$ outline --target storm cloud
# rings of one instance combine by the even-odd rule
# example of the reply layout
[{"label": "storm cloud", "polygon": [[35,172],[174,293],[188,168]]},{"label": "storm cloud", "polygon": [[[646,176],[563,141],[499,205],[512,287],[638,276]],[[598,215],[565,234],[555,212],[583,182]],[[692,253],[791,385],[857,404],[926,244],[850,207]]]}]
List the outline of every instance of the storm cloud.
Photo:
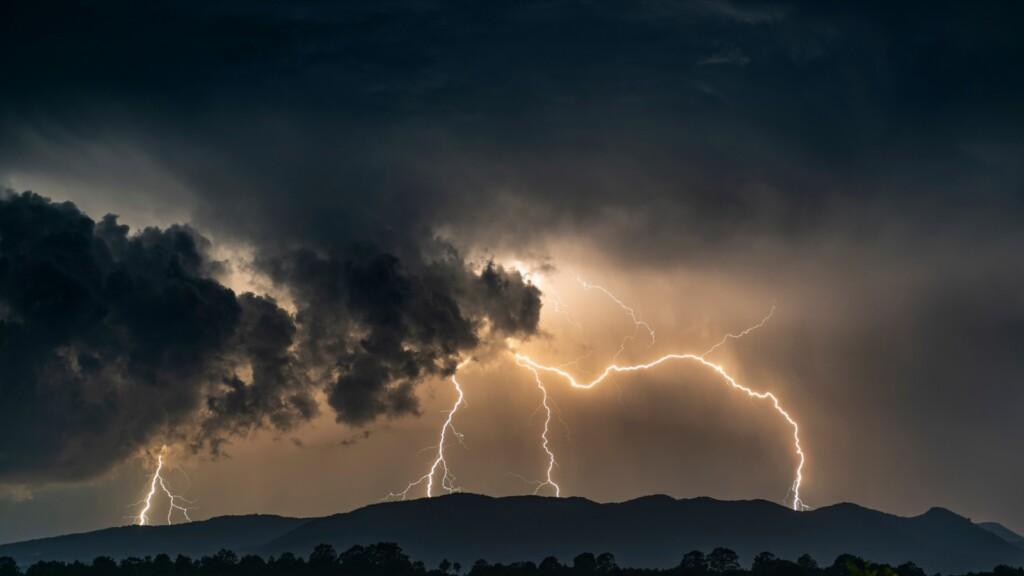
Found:
[{"label": "storm cloud", "polygon": [[320,376],[328,389],[328,402],[336,410],[339,420],[361,425],[382,414],[397,415],[416,412],[415,384],[428,375],[452,375],[461,352],[478,347],[481,332],[490,337],[528,337],[537,329],[540,313],[540,290],[524,281],[518,272],[509,272],[489,262],[478,274],[467,269],[463,259],[451,251],[443,258],[410,270],[391,254],[361,253],[347,260],[306,250],[274,256],[262,264],[274,280],[290,288],[299,308],[297,318],[304,331],[299,352],[307,365],[331,367]]},{"label": "storm cloud", "polygon": [[0,476],[15,483],[92,477],[153,439],[154,435],[172,430],[191,416],[203,395],[201,383],[224,369],[218,359],[227,351],[243,312],[233,293],[207,277],[202,238],[189,228],[147,229],[134,237],[112,216],[95,223],[69,203],[55,204],[39,196],[7,194],[0,202],[0,299],[3,303],[2,342],[4,446]]},{"label": "storm cloud", "polygon": [[379,416],[416,412],[415,386],[427,376],[451,373],[459,355],[473,351],[483,334],[530,336],[537,328],[540,292],[515,275],[489,266],[476,275],[456,255],[417,276],[405,273],[396,257],[378,253],[361,262],[322,259],[304,252],[279,259],[276,278],[294,289],[301,307],[295,318],[270,298],[248,293],[237,295],[214,279],[221,264],[208,257],[209,241],[190,227],[148,228],[133,234],[112,215],[96,223],[70,203],[54,203],[36,194],[6,192],[0,200],[0,372],[4,373],[0,461],[0,481],[26,484],[87,478],[152,445],[181,439],[217,454],[228,437],[264,427],[287,431],[317,414],[316,391],[324,386],[339,420],[364,425]]}]

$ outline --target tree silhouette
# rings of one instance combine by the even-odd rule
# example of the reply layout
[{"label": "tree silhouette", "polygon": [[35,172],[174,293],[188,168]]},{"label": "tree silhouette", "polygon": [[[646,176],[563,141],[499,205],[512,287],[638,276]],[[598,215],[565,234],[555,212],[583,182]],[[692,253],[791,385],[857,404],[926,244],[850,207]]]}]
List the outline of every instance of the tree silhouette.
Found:
[{"label": "tree silhouette", "polygon": [[855,576],[861,574],[866,568],[866,560],[851,554],[840,554],[833,563],[827,570],[830,576]]},{"label": "tree silhouette", "polygon": [[758,554],[754,557],[751,570],[755,575],[762,576],[773,574],[775,572],[776,564],[778,559],[773,553],[765,551]]},{"label": "tree silhouette", "polygon": [[693,550],[684,555],[679,566],[682,572],[687,576],[699,576],[707,573],[708,569],[707,559],[704,553],[698,550]]},{"label": "tree silhouette", "polygon": [[283,576],[294,576],[306,573],[306,565],[304,560],[296,556],[292,553],[286,552],[276,559],[272,558],[268,561],[268,567],[272,574]]},{"label": "tree silhouette", "polygon": [[539,571],[542,576],[556,576],[564,570],[564,567],[555,556],[548,556],[541,561],[538,568]]},{"label": "tree silhouette", "polygon": [[470,570],[470,576],[479,576],[488,573],[490,569],[490,564],[486,560],[482,559],[478,559],[473,565]]},{"label": "tree silhouette", "polygon": [[266,563],[261,556],[254,555],[247,555],[242,557],[238,564],[238,572],[243,575],[252,574],[261,574],[266,572]]},{"label": "tree silhouette", "polygon": [[708,569],[712,572],[721,573],[734,571],[740,569],[739,560],[737,553],[730,549],[722,547],[717,547],[707,556],[708,564]]},{"label": "tree silhouette", "polygon": [[94,559],[91,564],[93,576],[116,576],[118,572],[118,565],[112,558],[105,556],[99,556]]},{"label": "tree silhouette", "polygon": [[576,556],[573,561],[573,570],[580,574],[594,574],[597,570],[597,560],[593,553],[585,552]]},{"label": "tree silhouette", "polygon": [[618,569],[618,567],[614,555],[608,552],[605,552],[598,555],[596,559],[596,569],[598,573],[607,574],[613,572]]},{"label": "tree silhouette", "polygon": [[797,559],[797,563],[801,570],[805,572],[812,572],[817,571],[819,567],[817,561],[809,554],[805,553]]},{"label": "tree silhouette", "polygon": [[[461,566],[446,559],[436,569],[428,570],[420,560],[413,562],[395,543],[381,543],[368,546],[354,546],[339,555],[330,545],[322,544],[314,548],[307,560],[290,553],[264,559],[255,555],[246,555],[240,559],[233,551],[225,550],[196,560],[180,555],[173,561],[165,554],[142,558],[130,557],[118,561],[101,555],[88,564],[79,562],[39,561],[23,569],[10,557],[0,557],[0,576],[454,576],[461,572]],[[765,552],[755,555],[750,570],[742,570],[736,552],[719,546],[707,554],[697,550],[685,553],[678,567],[664,570],[619,567],[613,554],[606,552],[597,555],[587,552],[576,555],[570,568],[553,556],[545,557],[538,565],[529,561],[492,564],[482,559],[475,562],[466,576],[710,576],[892,576],[926,576],[925,571],[911,562],[893,566],[871,562],[850,554],[840,554],[829,567],[822,570],[813,558],[805,553],[795,562]],[[972,573],[962,576],[1024,576],[1024,568],[998,566],[987,572]]]},{"label": "tree silhouette", "polygon": [[896,567],[896,572],[898,576],[926,576],[926,572],[912,562],[906,562]]},{"label": "tree silhouette", "polygon": [[309,567],[314,574],[327,576],[333,572],[338,562],[339,557],[334,547],[329,544],[321,543],[315,547],[309,557],[308,563]]},{"label": "tree silhouette", "polygon": [[0,557],[0,576],[21,576],[20,570],[13,558],[7,557]]}]

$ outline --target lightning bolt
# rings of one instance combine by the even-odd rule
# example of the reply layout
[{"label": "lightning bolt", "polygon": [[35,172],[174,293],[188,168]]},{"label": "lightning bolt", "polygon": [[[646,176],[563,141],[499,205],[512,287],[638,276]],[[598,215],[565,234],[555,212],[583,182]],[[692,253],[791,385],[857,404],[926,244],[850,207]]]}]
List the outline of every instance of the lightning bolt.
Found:
[{"label": "lightning bolt", "polygon": [[174,511],[179,510],[187,521],[191,522],[188,508],[178,503],[190,504],[191,502],[181,496],[172,493],[162,473],[164,464],[163,456],[167,446],[162,446],[157,460],[157,464],[149,483],[150,488],[144,500],[144,506],[136,518],[136,525],[143,526],[149,524],[149,513],[152,507],[152,499],[156,495],[158,488],[165,494],[169,502],[167,517],[167,523],[171,524]]},{"label": "lightning bolt", "polygon": [[553,287],[547,291],[547,295],[552,304],[554,312],[562,316],[569,325],[579,330],[584,329],[580,322],[575,319],[568,308],[563,304],[558,294]]},{"label": "lightning bolt", "polygon": [[548,460],[546,471],[546,478],[543,482],[539,482],[534,490],[534,494],[538,493],[546,486],[551,487],[554,491],[556,497],[560,497],[561,487],[553,478],[553,472],[557,464],[555,455],[550,447],[549,433],[552,416],[552,411],[549,402],[548,392],[543,382],[537,369],[533,366],[525,365],[533,374],[536,384],[542,395],[542,406],[545,412],[545,419],[541,436],[542,442],[542,449],[546,453]]},{"label": "lightning bolt", "polygon": [[774,303],[767,315],[758,323],[749,327],[738,333],[730,333],[725,335],[721,340],[704,352],[701,356],[706,357],[725,344],[730,340],[743,338],[745,336],[756,330],[761,328],[771,319],[775,312],[776,308]]},{"label": "lightning bolt", "polygon": [[624,337],[620,344],[619,348],[611,361],[615,362],[624,351],[628,342],[636,339],[641,328],[647,332],[650,339],[651,347],[656,341],[654,329],[647,322],[642,320],[634,309],[625,303],[609,290],[602,286],[591,283],[577,276],[577,281],[587,290],[595,289],[603,293],[628,315],[634,324],[634,329],[632,333]]},{"label": "lightning bolt", "polygon": [[[794,450],[798,457],[798,463],[790,490],[793,497],[792,506],[794,510],[807,509],[800,497],[800,493],[806,457],[801,444],[798,424],[782,406],[777,396],[770,392],[759,392],[741,384],[719,364],[710,361],[704,358],[732,339],[738,339],[764,326],[775,312],[774,304],[768,314],[758,323],[738,333],[730,333],[702,354],[667,354],[648,363],[622,366],[614,363],[610,364],[596,377],[590,381],[580,382],[570,373],[561,367],[544,365],[521,353],[515,353],[515,362],[520,366],[530,370],[543,394],[543,403],[547,416],[542,436],[542,446],[548,457],[547,479],[545,483],[554,486],[557,496],[561,491],[552,478],[553,468],[557,465],[555,457],[549,446],[548,433],[551,411],[547,401],[547,391],[540,376],[540,371],[555,374],[568,382],[573,388],[590,389],[596,386],[613,374],[642,371],[654,368],[671,361],[688,361],[695,362],[714,371],[730,386],[745,393],[751,397],[769,401],[776,412],[781,415],[793,430]],[[636,326],[646,326],[650,332],[653,340],[653,331],[646,324],[639,321],[634,311],[606,289],[598,287],[630,315]]]},{"label": "lightning bolt", "polygon": [[457,374],[459,370],[469,363],[471,359],[465,359],[457,365],[450,379],[456,392],[456,399],[449,410],[440,430],[439,437],[435,459],[428,471],[424,475],[408,484],[403,491],[389,493],[384,500],[397,499],[405,500],[414,488],[426,483],[426,497],[433,497],[434,479],[440,469],[441,472],[440,485],[442,489],[449,493],[459,491],[454,474],[450,471],[445,454],[447,435],[449,431],[462,443],[463,435],[456,430],[453,423],[454,418],[460,407],[465,404],[463,390],[457,379]]},{"label": "lightning bolt", "polygon": [[[613,375],[650,370],[669,362],[678,361],[693,362],[711,370],[720,376],[725,384],[754,398],[768,401],[772,407],[791,427],[794,450],[799,460],[789,492],[792,496],[792,509],[797,510],[807,509],[800,496],[806,457],[801,444],[799,424],[784,408],[776,395],[771,392],[757,391],[740,383],[721,365],[705,358],[731,340],[741,338],[762,327],[770,320],[776,310],[774,304],[769,312],[760,322],[737,333],[729,333],[702,354],[682,353],[670,353],[643,364],[621,365],[615,363],[630,340],[635,339],[641,329],[647,332],[653,345],[655,341],[655,333],[652,327],[637,314],[635,310],[606,288],[577,278],[583,288],[601,291],[629,316],[634,326],[633,333],[624,338],[610,364],[597,376],[589,381],[580,381],[564,368],[572,363],[551,366],[542,364],[519,352],[514,352],[514,360],[517,365],[530,371],[541,394],[541,406],[546,414],[541,435],[541,447],[547,458],[545,480],[536,482],[534,493],[538,493],[545,487],[551,487],[556,497],[561,495],[561,487],[554,478],[557,459],[550,442],[550,428],[552,413],[548,390],[541,376],[542,372],[558,376],[576,389],[592,389]],[[462,442],[463,436],[453,427],[454,416],[464,404],[464,393],[457,378],[458,371],[468,363],[468,359],[458,364],[450,379],[456,392],[456,398],[441,427],[435,459],[426,474],[409,483],[401,492],[389,494],[385,499],[406,499],[413,489],[426,483],[426,497],[433,497],[435,480],[440,470],[440,487],[449,493],[459,490],[444,454],[449,430]]]}]

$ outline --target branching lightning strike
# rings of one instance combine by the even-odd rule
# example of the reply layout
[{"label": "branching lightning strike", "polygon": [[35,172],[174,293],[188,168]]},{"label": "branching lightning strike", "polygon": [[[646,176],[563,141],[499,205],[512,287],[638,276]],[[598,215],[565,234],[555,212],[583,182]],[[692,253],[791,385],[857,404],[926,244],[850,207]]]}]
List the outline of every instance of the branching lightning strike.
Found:
[{"label": "branching lightning strike", "polygon": [[[542,395],[542,401],[541,406],[545,413],[545,421],[541,436],[541,447],[548,459],[545,480],[537,483],[534,493],[538,493],[546,486],[553,487],[556,497],[560,495],[561,487],[553,477],[557,461],[550,444],[549,434],[552,412],[549,402],[548,391],[536,368],[522,363],[517,360],[517,364],[531,371],[534,377],[535,382]],[[638,313],[605,287],[591,283],[577,276],[577,281],[584,289],[589,290],[593,289],[601,292],[611,300],[630,317],[634,326],[633,332],[624,337],[612,360],[613,364],[625,350],[628,343],[636,338],[640,330],[644,329],[648,334],[650,341],[649,345],[653,345],[656,341],[654,330],[648,323],[640,319]],[[580,358],[556,367],[562,369],[570,365],[578,363]],[[559,309],[563,308],[560,300],[556,300]]]},{"label": "branching lightning strike", "polygon": [[[729,333],[702,354],[667,354],[648,363],[622,366],[615,363],[615,359],[621,354],[628,339],[624,340],[612,362],[593,381],[581,382],[561,366],[551,366],[540,364],[524,354],[516,353],[515,360],[518,365],[531,371],[544,396],[544,407],[550,420],[551,413],[547,403],[547,392],[539,373],[543,371],[557,375],[567,381],[575,389],[591,389],[615,373],[635,372],[654,368],[664,363],[675,360],[696,362],[718,373],[728,385],[754,398],[770,401],[775,411],[783,417],[793,430],[794,450],[798,457],[798,463],[790,490],[793,510],[802,510],[807,508],[800,498],[800,491],[803,479],[803,470],[806,458],[801,445],[798,424],[782,406],[777,396],[770,392],[759,392],[739,383],[719,364],[710,361],[705,358],[732,339],[739,339],[764,326],[775,313],[775,304],[760,322],[737,333]],[[630,316],[635,326],[634,335],[641,326],[649,331],[653,345],[654,333],[650,326],[639,319],[634,310],[607,289],[579,280],[585,288],[593,287],[602,291]],[[546,424],[542,436],[542,446],[549,459],[546,483],[558,487],[551,475],[557,462],[549,446]]]},{"label": "branching lightning strike", "polygon": [[464,436],[456,430],[453,423],[455,415],[461,406],[465,405],[464,393],[457,379],[458,371],[471,361],[467,358],[457,365],[450,379],[456,392],[456,400],[448,412],[441,429],[435,458],[428,472],[419,478],[409,483],[405,489],[399,492],[389,493],[384,500],[395,499],[405,500],[413,488],[426,483],[426,497],[433,497],[434,478],[440,468],[442,472],[440,482],[441,488],[450,494],[461,489],[455,484],[457,477],[450,471],[445,454],[445,449],[447,434],[449,430],[462,442]]},{"label": "branching lightning strike", "polygon": [[178,503],[192,504],[192,502],[179,495],[172,493],[163,475],[164,462],[163,457],[167,446],[163,446],[158,454],[157,465],[149,482],[150,488],[144,500],[144,506],[136,518],[136,525],[144,526],[150,523],[149,514],[152,507],[152,499],[156,495],[158,487],[168,498],[167,524],[172,524],[174,510],[180,511],[186,520],[190,522],[189,508]]},{"label": "branching lightning strike", "polygon": [[694,354],[668,354],[647,363],[623,366],[612,364],[608,366],[595,378],[588,382],[580,382],[571,374],[557,367],[543,365],[522,354],[518,353],[514,357],[518,365],[532,369],[536,375],[539,371],[555,374],[568,382],[573,388],[590,389],[596,386],[613,374],[633,372],[654,368],[664,363],[675,360],[694,361],[716,372],[732,387],[745,393],[751,397],[770,401],[775,409],[793,429],[794,448],[799,460],[791,490],[793,497],[792,509],[799,510],[806,508],[799,495],[802,482],[802,473],[805,462],[805,455],[802,449],[799,433],[799,425],[783,407],[777,397],[772,392],[758,392],[739,383],[720,365],[707,360],[703,356]]},{"label": "branching lightning strike", "polygon": [[[596,377],[589,381],[581,381],[564,369],[568,364],[551,366],[542,364],[519,352],[514,353],[515,363],[533,373],[535,383],[541,394],[541,406],[546,414],[541,435],[541,447],[547,458],[545,481],[536,482],[535,495],[547,486],[553,490],[556,497],[561,495],[561,487],[553,477],[558,463],[549,438],[552,411],[548,391],[541,376],[541,372],[553,374],[563,379],[576,389],[591,389],[615,374],[635,372],[652,369],[671,361],[686,361],[696,363],[717,373],[730,387],[743,392],[752,398],[769,401],[774,409],[792,429],[793,445],[798,461],[790,491],[794,511],[807,509],[800,496],[806,457],[801,444],[799,425],[783,407],[777,396],[770,392],[757,391],[741,384],[721,365],[705,358],[731,340],[741,338],[762,327],[770,320],[776,310],[774,304],[769,312],[760,322],[737,333],[729,333],[702,354],[682,353],[670,353],[643,364],[621,365],[616,363],[629,341],[635,339],[641,329],[647,332],[653,346],[656,332],[634,310],[606,288],[576,278],[585,289],[596,289],[605,294],[630,317],[634,325],[634,332],[624,338],[611,363]],[[449,493],[458,491],[454,475],[450,471],[445,455],[445,445],[449,429],[461,441],[463,436],[454,428],[453,421],[458,410],[464,403],[464,393],[456,377],[458,370],[468,363],[468,359],[460,363],[451,377],[457,396],[441,428],[436,456],[428,472],[408,485],[403,491],[389,494],[385,499],[398,498],[405,500],[412,489],[426,482],[426,497],[433,497],[434,478],[441,469],[440,486]]]}]

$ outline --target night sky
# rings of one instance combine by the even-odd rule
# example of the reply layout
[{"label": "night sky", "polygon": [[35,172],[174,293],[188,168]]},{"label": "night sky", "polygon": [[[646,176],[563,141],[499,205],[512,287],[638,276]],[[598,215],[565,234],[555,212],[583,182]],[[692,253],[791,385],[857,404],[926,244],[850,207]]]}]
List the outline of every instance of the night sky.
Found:
[{"label": "night sky", "polygon": [[[0,20],[0,542],[133,522],[162,446],[170,485],[192,501],[193,519],[243,512],[322,516],[377,501],[428,471],[455,392],[449,379],[456,367],[466,398],[446,447],[450,468],[463,490],[496,495],[531,493],[545,474],[542,398],[531,374],[513,361],[517,351],[589,380],[611,362],[636,365],[672,352],[698,354],[774,312],[764,326],[717,349],[713,358],[746,386],[775,394],[798,423],[807,460],[801,496],[811,508],[846,500],[906,516],[936,505],[1024,532],[1024,3],[829,3],[644,0],[616,2],[422,2],[4,2]],[[790,502],[795,457],[789,425],[765,403],[728,388],[717,374],[691,362],[613,377],[590,391],[545,374],[553,412],[549,433],[562,493],[613,502],[652,493]],[[608,295],[585,284],[604,286],[657,333],[650,339]]]}]

